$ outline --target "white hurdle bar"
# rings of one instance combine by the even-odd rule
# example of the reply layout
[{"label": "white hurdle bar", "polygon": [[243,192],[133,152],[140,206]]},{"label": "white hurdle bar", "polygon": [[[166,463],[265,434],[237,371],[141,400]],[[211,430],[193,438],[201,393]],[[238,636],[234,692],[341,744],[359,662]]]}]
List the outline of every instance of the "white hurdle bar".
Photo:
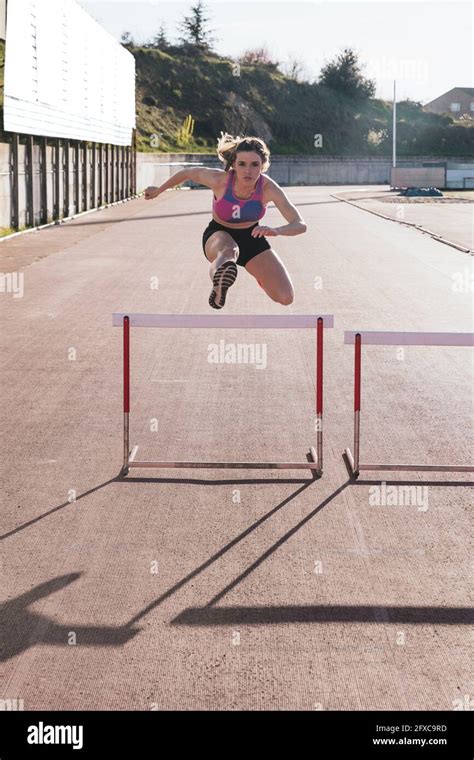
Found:
[{"label": "white hurdle bar", "polygon": [[344,452],[353,477],[357,478],[361,470],[396,471],[425,471],[448,472],[474,472],[474,466],[438,465],[403,464],[392,464],[380,463],[376,464],[360,463],[360,421],[361,399],[361,355],[362,341],[367,345],[383,345],[450,346],[474,346],[474,333],[420,332],[344,331],[344,344],[355,344],[354,379],[354,455],[348,447]]},{"label": "white hurdle bar", "polygon": [[[122,476],[126,476],[131,468],[180,468],[281,469],[311,469],[313,477],[322,475],[323,453],[322,421],[323,417],[323,330],[334,326],[334,315],[201,315],[113,313],[113,325],[123,327],[123,390],[124,440]],[[199,328],[290,329],[312,328],[316,330],[316,402],[317,436],[316,448],[311,446],[309,452],[310,461],[304,462],[207,462],[185,461],[136,461],[130,453],[129,430],[130,400],[130,326],[137,327],[183,328]]]}]

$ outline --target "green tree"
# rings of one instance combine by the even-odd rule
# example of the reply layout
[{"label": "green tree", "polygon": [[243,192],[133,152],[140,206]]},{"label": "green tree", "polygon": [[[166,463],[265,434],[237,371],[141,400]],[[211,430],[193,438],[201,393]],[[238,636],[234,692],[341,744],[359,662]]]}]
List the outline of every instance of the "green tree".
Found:
[{"label": "green tree", "polygon": [[337,91],[349,97],[359,100],[366,100],[374,96],[376,88],[374,80],[369,80],[363,77],[356,52],[349,48],[345,48],[342,53],[338,55],[336,59],[324,66],[321,72],[318,83]]},{"label": "green tree", "polygon": [[166,29],[163,23],[162,23],[157,33],[153,38],[152,47],[158,48],[163,50],[169,47],[170,45],[166,35]]},{"label": "green tree", "polygon": [[205,15],[205,7],[202,0],[198,0],[196,4],[192,6],[190,15],[185,17],[178,27],[183,33],[180,39],[184,46],[191,46],[203,52],[211,52],[215,39],[210,32],[215,30],[209,30],[207,25],[210,18]]},{"label": "green tree", "polygon": [[134,41],[130,33],[131,32],[126,31],[122,33],[121,38],[121,44],[126,47],[130,46],[134,46]]}]

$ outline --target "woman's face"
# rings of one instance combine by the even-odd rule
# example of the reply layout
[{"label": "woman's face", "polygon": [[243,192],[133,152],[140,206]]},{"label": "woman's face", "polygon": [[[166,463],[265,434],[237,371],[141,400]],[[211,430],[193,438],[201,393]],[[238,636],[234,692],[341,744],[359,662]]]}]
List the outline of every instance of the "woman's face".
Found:
[{"label": "woman's face", "polygon": [[249,187],[257,181],[261,172],[263,164],[261,157],[255,151],[242,151],[237,153],[234,161],[233,168],[236,173],[237,180],[241,186],[249,185]]}]

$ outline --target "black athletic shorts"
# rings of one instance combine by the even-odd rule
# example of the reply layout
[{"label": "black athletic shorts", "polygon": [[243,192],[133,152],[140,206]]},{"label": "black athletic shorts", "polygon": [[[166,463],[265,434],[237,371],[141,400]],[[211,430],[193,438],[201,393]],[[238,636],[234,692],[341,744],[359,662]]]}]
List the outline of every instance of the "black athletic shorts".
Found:
[{"label": "black athletic shorts", "polygon": [[222,230],[228,232],[237,244],[240,252],[236,263],[241,266],[245,266],[247,262],[265,250],[271,248],[270,244],[264,236],[258,237],[252,237],[251,233],[255,226],[258,226],[259,222],[247,228],[234,229],[217,223],[213,218],[203,233],[202,240],[202,245],[205,256],[205,245],[208,239],[215,231]]}]

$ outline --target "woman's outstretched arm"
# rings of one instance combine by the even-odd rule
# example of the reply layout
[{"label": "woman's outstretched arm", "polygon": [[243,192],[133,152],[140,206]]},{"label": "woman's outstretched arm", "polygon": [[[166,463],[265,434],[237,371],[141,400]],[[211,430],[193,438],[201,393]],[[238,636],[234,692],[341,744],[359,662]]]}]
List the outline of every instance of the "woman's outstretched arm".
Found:
[{"label": "woman's outstretched arm", "polygon": [[161,193],[168,189],[176,186],[187,180],[192,180],[198,183],[214,189],[215,184],[217,180],[222,174],[222,170],[218,170],[198,167],[188,167],[175,173],[159,187],[151,186],[146,188],[145,193],[145,199],[147,200],[155,198]]}]

